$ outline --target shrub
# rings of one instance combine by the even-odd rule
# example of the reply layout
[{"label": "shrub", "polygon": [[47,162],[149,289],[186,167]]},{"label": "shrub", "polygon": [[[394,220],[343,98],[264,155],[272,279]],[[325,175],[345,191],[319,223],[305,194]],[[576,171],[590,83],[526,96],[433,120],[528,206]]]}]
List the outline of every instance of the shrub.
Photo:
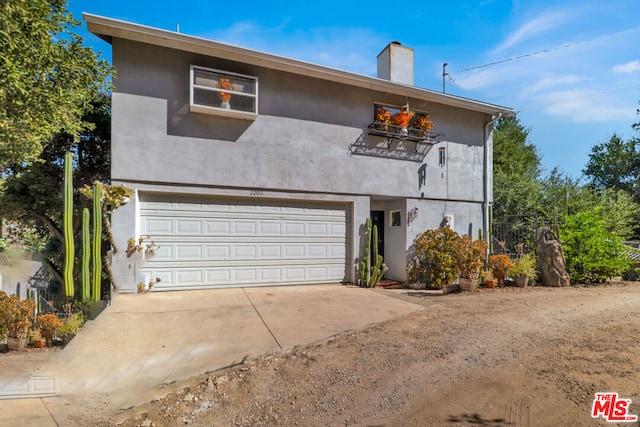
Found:
[{"label": "shrub", "polygon": [[34,317],[34,313],[36,305],[34,301],[28,299],[22,300],[16,295],[7,296],[4,292],[0,291],[0,336],[7,336],[13,338],[25,338],[28,330],[32,323]]},{"label": "shrub", "polygon": [[536,257],[534,253],[531,253],[522,255],[514,260],[513,261],[513,266],[508,269],[508,274],[512,277],[527,277],[531,280],[535,280],[537,273],[536,261]]},{"label": "shrub", "polygon": [[452,283],[456,277],[457,269],[454,255],[459,237],[457,233],[450,229],[446,228],[439,228],[435,230],[428,230],[417,237],[414,241],[410,251],[408,271],[408,277],[410,282],[425,282],[429,285],[436,288],[441,288],[445,284]]},{"label": "shrub", "polygon": [[62,325],[56,314],[41,314],[37,316],[36,323],[36,327],[41,330],[47,330],[54,331],[58,327]]},{"label": "shrub", "polygon": [[620,275],[629,268],[630,261],[625,254],[625,248],[621,238],[608,232],[604,221],[598,214],[598,207],[592,210],[580,212],[574,215],[567,216],[561,235],[567,271],[573,281],[587,283],[598,283],[612,277]]},{"label": "shrub", "polygon": [[495,271],[505,271],[514,265],[508,255],[504,254],[498,254],[496,255],[490,255],[489,260],[488,268]]},{"label": "shrub", "polygon": [[488,246],[486,241],[482,240],[473,240],[471,236],[466,235],[458,238],[454,256],[457,268],[457,273],[460,278],[476,279],[486,260],[486,253]]},{"label": "shrub", "polygon": [[72,336],[76,335],[79,329],[83,326],[84,322],[84,316],[80,313],[75,313],[62,321],[62,324],[56,328],[56,334],[59,336]]}]

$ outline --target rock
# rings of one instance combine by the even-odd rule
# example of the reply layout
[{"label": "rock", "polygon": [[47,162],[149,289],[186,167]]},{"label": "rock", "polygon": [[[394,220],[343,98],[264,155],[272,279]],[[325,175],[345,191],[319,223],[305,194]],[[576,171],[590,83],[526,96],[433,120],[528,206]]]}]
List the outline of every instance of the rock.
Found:
[{"label": "rock", "polygon": [[539,279],[544,286],[561,287],[570,286],[570,278],[566,271],[565,265],[565,261],[560,242],[555,237],[549,227],[543,227],[538,230],[536,250],[537,260],[537,265],[539,273]]}]

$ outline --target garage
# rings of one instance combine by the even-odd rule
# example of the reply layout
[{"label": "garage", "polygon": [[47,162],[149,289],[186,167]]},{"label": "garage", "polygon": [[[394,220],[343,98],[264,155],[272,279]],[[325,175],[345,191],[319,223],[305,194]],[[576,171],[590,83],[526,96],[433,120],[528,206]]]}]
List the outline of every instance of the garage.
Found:
[{"label": "garage", "polygon": [[193,289],[227,287],[335,283],[347,280],[347,250],[350,246],[348,235],[350,226],[348,205],[259,200],[197,198],[151,194],[140,194],[140,236],[149,236],[145,243],[152,241],[159,247],[141,270],[147,280],[161,279],[154,289],[161,290]]}]

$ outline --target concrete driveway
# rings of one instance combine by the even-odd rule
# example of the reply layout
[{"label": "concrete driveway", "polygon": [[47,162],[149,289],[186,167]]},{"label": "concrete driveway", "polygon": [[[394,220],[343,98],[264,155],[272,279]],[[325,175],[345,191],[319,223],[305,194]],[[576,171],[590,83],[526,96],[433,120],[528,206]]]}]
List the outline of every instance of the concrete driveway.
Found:
[{"label": "concrete driveway", "polygon": [[[342,285],[308,285],[294,286],[244,288],[118,295],[97,319],[88,323],[64,350],[55,354],[49,362],[34,372],[42,382],[30,387],[41,395],[51,391],[62,396],[69,395],[106,393],[114,409],[136,406],[161,396],[163,385],[239,364],[248,359],[311,343],[420,310],[423,306],[392,297],[393,293]],[[47,398],[49,409],[56,407],[54,398]],[[0,400],[0,412],[7,408]],[[4,391],[0,382],[0,395]]]}]

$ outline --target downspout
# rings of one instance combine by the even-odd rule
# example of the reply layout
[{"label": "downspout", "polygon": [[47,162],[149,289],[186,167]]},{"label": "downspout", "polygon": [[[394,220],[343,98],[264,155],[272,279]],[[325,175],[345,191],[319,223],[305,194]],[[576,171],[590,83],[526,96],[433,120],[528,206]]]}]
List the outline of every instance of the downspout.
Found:
[{"label": "downspout", "polygon": [[489,186],[493,184],[493,180],[488,178],[493,176],[493,161],[491,156],[491,164],[489,164],[489,154],[493,152],[493,143],[491,143],[491,147],[489,147],[489,137],[491,133],[490,127],[504,115],[502,113],[498,113],[498,115],[489,122],[485,124],[484,129],[485,144],[484,155],[484,165],[483,188],[484,192],[483,203],[483,232],[488,245],[487,251],[489,251],[491,247],[491,242],[492,236],[490,236],[489,211],[490,206],[489,197]]}]

